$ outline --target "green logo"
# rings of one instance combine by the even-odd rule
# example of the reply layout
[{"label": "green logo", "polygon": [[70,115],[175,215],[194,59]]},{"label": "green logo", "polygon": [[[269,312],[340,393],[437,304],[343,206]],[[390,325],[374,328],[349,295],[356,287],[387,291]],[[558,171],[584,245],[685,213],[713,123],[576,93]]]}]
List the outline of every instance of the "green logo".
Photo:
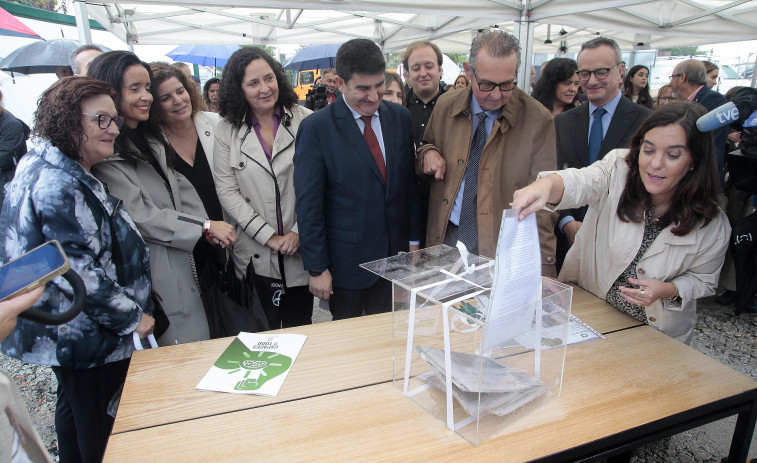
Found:
[{"label": "green logo", "polygon": [[268,381],[282,374],[290,368],[292,361],[290,357],[273,352],[263,351],[250,351],[240,340],[235,338],[219,359],[215,362],[214,366],[221,369],[228,370],[228,375],[234,375],[240,378],[234,386],[234,390],[258,390]]}]

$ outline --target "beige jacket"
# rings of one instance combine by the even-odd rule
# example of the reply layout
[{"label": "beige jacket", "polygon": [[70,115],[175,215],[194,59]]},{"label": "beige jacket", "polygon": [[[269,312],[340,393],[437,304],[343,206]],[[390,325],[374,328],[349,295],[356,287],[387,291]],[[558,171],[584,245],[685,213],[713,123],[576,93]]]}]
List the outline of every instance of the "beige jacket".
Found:
[{"label": "beige jacket", "polygon": [[[494,124],[480,158],[477,200],[479,254],[494,259],[503,211],[512,202],[514,192],[534,181],[538,172],[557,168],[554,124],[550,114],[541,104],[516,88]],[[453,205],[463,179],[469,154],[472,132],[470,103],[473,91],[469,88],[463,91],[455,91],[440,95],[423,136],[423,144],[432,144],[438,147],[446,162],[446,172],[443,181],[432,180],[430,192],[426,241],[427,246],[442,244]],[[558,214],[542,211],[537,214],[542,263],[542,275],[556,276],[555,263],[556,238],[553,231]],[[416,161],[416,173],[422,174],[421,158]]]},{"label": "beige jacket", "polygon": [[173,196],[173,202],[163,179],[151,165],[146,162],[133,163],[117,155],[92,167],[92,172],[99,180],[108,185],[111,194],[120,199],[149,247],[153,288],[161,297],[163,307],[170,321],[169,329],[157,341],[162,346],[209,339],[209,330],[199,289],[192,272],[190,256],[198,240],[202,238],[202,227],[207,214],[195,189],[186,177],[167,166],[165,150],[160,142],[152,138],[147,139],[161,168],[168,180]]},{"label": "beige jacket", "polygon": [[[244,276],[251,257],[257,275],[281,279],[277,255],[265,244],[277,231],[275,180],[279,188],[284,233],[291,231],[298,233],[295,210],[295,194],[293,184],[293,160],[296,134],[301,120],[312,112],[307,109],[297,105],[284,111],[290,122],[289,126],[282,122],[277,131],[272,152],[273,158],[272,169],[254,130],[246,124],[236,129],[225,119],[217,125],[214,153],[214,172],[216,176],[216,188],[221,205],[233,224],[237,227],[238,238],[233,250],[238,277]],[[284,267],[287,285],[291,287],[307,285],[309,277],[299,256],[284,256]]]},{"label": "beige jacket", "polygon": [[214,162],[213,159],[215,135],[216,128],[221,119],[221,118],[218,114],[210,112],[200,111],[193,118],[196,130],[210,167],[213,171]]},{"label": "beige jacket", "polygon": [[[567,255],[559,277],[560,281],[573,282],[603,299],[612,285],[635,257],[642,242],[644,223],[626,223],[617,218],[617,206],[625,186],[628,169],[624,158],[630,150],[618,149],[610,152],[601,160],[584,169],[567,169],[556,173],[561,176],[565,184],[565,192],[557,209],[574,208],[589,204],[587,214],[573,245]],[[672,225],[661,232],[638,262],[637,277],[674,282],[682,299],[681,303],[658,300],[646,309],[648,324],[683,342],[689,342],[696,322],[696,299],[714,294],[730,237],[730,228],[723,211],[706,226],[696,229],[684,237],[671,234]],[[540,178],[555,172],[539,173]]]}]

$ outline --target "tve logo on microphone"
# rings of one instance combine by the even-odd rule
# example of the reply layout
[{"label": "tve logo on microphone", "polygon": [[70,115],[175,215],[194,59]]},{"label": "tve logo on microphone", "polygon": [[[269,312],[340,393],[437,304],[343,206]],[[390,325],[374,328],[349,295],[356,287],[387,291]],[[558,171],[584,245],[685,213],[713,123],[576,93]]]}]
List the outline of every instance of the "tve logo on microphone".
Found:
[{"label": "tve logo on microphone", "polygon": [[724,105],[720,107],[724,110],[719,112],[717,108],[713,114],[718,120],[720,124],[726,124],[734,122],[739,119],[739,112],[735,105]]}]

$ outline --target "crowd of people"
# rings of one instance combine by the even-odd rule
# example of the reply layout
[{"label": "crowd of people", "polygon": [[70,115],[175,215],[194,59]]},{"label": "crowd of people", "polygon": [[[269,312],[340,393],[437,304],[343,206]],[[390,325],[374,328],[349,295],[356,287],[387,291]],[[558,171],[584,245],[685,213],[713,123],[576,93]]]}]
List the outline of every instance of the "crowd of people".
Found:
[{"label": "crowd of people", "polygon": [[[712,68],[697,60],[682,61],[654,100],[649,90],[649,67],[638,65],[626,70],[617,43],[601,36],[583,44],[576,60],[557,57],[544,65],[530,95],[515,84],[522,54],[516,37],[494,29],[475,36],[463,73],[448,87],[442,81],[442,51],[430,41],[413,42],[402,55],[403,79],[388,71],[381,49],[369,39],[352,39],[338,49],[335,68],[320,73],[328,94],[325,108],[313,112],[301,105],[280,63],[259,48],[241,48],[230,57],[221,79],[209,79],[202,89],[183,69],[164,63],[144,63],[134,53],[82,47],[71,56],[74,76],[61,78],[40,97],[33,130],[37,147],[25,155],[17,146],[0,151],[0,168],[6,171],[6,156],[13,161],[0,218],[0,262],[6,262],[53,238],[59,241],[88,289],[84,312],[66,326],[50,327],[20,319],[2,343],[3,352],[26,362],[51,365],[59,381],[56,421],[61,462],[101,460],[113,420],[105,411],[126,377],[135,331],[141,339],[154,332],[161,346],[209,339],[210,335],[198,274],[208,265],[233,261],[236,277],[252,279],[271,329],[311,324],[314,296],[327,302],[335,320],[391,310],[391,284],[358,265],[424,247],[462,242],[470,252],[493,258],[504,208],[521,208],[521,218],[536,213],[543,275],[581,286],[626,313],[683,342],[690,342],[696,318],[696,299],[715,293],[730,237],[729,219],[724,212],[729,191],[725,161],[727,128],[704,134],[695,127],[696,119],[726,100],[710,88]],[[62,311],[73,298],[69,284],[55,279],[35,304],[48,312]],[[0,105],[0,120],[20,126]]]}]

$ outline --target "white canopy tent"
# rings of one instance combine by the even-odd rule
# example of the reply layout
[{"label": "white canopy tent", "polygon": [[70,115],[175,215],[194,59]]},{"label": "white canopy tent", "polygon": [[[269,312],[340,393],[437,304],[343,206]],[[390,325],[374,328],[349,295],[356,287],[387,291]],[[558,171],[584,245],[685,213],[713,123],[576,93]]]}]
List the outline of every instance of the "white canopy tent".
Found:
[{"label": "white canopy tent", "polygon": [[[524,54],[520,77],[526,79],[532,53],[576,52],[583,42],[599,35],[614,38],[624,50],[671,47],[757,39],[757,0],[747,0],[525,0],[270,0],[263,2],[244,0],[185,0],[180,4],[170,0],[134,0],[103,3],[95,0],[74,0],[77,17],[88,15],[129,44],[189,44],[196,43],[253,44],[265,45],[337,43],[358,37],[375,40],[386,52],[401,52],[412,41],[421,39],[432,40],[445,52],[468,52],[472,38],[479,30],[494,27],[509,31],[519,37]],[[86,27],[80,29],[81,40],[87,41]]]}]

